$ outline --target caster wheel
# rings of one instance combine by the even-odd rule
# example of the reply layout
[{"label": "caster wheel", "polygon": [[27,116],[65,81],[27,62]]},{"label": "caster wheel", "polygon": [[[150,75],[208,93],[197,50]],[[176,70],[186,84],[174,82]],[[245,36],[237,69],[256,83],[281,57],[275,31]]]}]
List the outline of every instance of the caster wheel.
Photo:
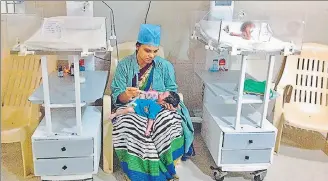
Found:
[{"label": "caster wheel", "polygon": [[267,174],[267,170],[263,170],[258,172],[256,173],[258,174],[254,175],[254,176],[252,181],[263,181]]},{"label": "caster wheel", "polygon": [[258,176],[254,176],[254,181],[263,181],[264,179],[263,177],[262,179],[260,175],[256,175]]},{"label": "caster wheel", "polygon": [[224,176],[219,178],[217,178],[217,172],[214,172],[214,179],[217,181],[224,181]]}]

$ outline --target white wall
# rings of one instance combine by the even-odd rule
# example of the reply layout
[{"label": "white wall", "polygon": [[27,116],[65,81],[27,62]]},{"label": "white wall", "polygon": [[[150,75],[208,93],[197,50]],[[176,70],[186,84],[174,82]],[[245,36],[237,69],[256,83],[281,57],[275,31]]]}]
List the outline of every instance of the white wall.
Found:
[{"label": "white wall", "polygon": [[[308,27],[305,33],[304,40],[307,41],[313,41],[323,43],[328,43],[328,35],[326,35],[328,28],[325,18],[328,13],[328,1],[235,1],[235,13],[242,9],[251,14],[262,14],[262,17],[269,16],[291,17],[295,18],[300,17],[300,20],[302,14],[310,13],[306,21]],[[210,2],[202,1],[153,1],[148,16],[148,23],[154,23],[162,25],[162,30],[163,34],[162,39],[162,43],[166,50],[178,57],[181,46],[185,45],[188,40],[188,30],[190,26],[190,13],[195,10],[207,10]],[[115,14],[118,42],[135,40],[137,36],[139,25],[144,22],[144,19],[148,5],[148,1],[106,1],[113,9]],[[94,3],[94,16],[105,16],[109,17],[110,11],[101,1]],[[181,54],[180,58],[186,58]]]},{"label": "white wall", "polygon": [[[147,23],[161,24],[162,28],[162,36],[161,43],[165,48],[166,55],[170,54],[177,55],[180,53],[180,48],[184,45],[184,52],[186,52],[186,46],[189,42],[189,32],[188,34],[190,13],[194,10],[206,9],[206,6],[210,3],[205,1],[152,1],[150,10],[148,14],[148,18]],[[140,24],[145,22],[144,21],[149,1],[105,1],[114,10],[115,16],[115,20],[118,42],[131,41],[136,41]],[[110,10],[100,1],[98,2],[94,2],[94,16],[110,16]],[[184,53],[180,58],[187,58],[186,53]]]},{"label": "white wall", "polygon": [[15,46],[17,37],[22,42],[31,36],[41,27],[42,17],[61,16],[65,16],[66,14],[65,1],[25,1],[23,5],[25,6],[20,9],[24,9],[26,14],[1,14],[1,37],[7,38],[1,40],[2,45],[6,45],[6,48]]}]

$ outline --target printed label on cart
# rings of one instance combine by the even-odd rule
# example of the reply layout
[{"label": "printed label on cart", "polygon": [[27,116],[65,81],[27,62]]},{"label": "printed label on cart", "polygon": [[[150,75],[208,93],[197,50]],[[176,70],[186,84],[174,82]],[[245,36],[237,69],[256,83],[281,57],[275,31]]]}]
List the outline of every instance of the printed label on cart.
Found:
[{"label": "printed label on cart", "polygon": [[45,19],[42,29],[42,35],[48,37],[53,38],[57,38],[57,39],[61,38],[62,31],[62,27],[61,24],[63,23],[57,20],[49,19]]}]

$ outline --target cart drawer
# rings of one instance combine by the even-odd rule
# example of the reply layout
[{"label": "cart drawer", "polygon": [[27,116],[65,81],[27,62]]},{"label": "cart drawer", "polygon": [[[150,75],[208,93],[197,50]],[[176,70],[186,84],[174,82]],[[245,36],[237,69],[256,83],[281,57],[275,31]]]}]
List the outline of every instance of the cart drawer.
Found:
[{"label": "cart drawer", "polygon": [[267,132],[265,133],[230,133],[224,134],[223,148],[226,149],[261,149],[270,148],[274,147],[275,141],[275,133],[273,132]]},{"label": "cart drawer", "polygon": [[43,175],[52,176],[59,176],[68,175],[83,174],[92,173],[93,171],[93,157],[83,157],[81,158],[61,158],[55,159],[57,158],[51,159],[37,159],[34,164],[35,170],[35,175],[38,176],[45,176]]},{"label": "cart drawer", "polygon": [[273,149],[267,149],[263,150],[222,150],[222,153],[221,164],[243,164],[262,163],[270,163],[271,155],[271,150]]},{"label": "cart drawer", "polygon": [[33,141],[32,146],[33,144],[33,150],[34,158],[48,158],[69,157],[76,157],[91,156],[93,153],[93,140],[91,137],[90,139],[76,140],[70,139],[72,140],[39,140]]}]

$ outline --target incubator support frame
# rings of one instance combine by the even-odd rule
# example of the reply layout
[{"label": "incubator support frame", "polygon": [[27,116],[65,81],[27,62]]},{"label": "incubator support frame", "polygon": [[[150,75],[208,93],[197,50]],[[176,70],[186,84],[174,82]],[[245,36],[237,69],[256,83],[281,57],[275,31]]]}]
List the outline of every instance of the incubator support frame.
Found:
[{"label": "incubator support frame", "polygon": [[[234,125],[234,129],[240,129],[240,123],[241,113],[243,101],[243,97],[244,93],[243,92],[244,88],[244,84],[246,73],[247,60],[248,56],[246,55],[240,55],[242,56],[241,73],[239,81],[238,97],[237,102],[237,113]],[[266,119],[266,117],[268,109],[268,105],[270,101],[269,96],[270,98],[270,88],[272,87],[271,83],[275,59],[275,55],[269,55],[269,63],[267,73],[266,85],[265,90],[263,104],[262,116],[260,122],[258,123],[260,128],[263,128],[263,123]]]},{"label": "incubator support frame", "polygon": [[[230,172],[250,172],[253,178],[253,181],[262,181],[266,175],[268,167],[271,165],[273,158],[273,150],[275,139],[277,132],[276,128],[266,119],[267,111],[270,100],[269,98],[275,57],[279,52],[275,52],[267,56],[269,61],[266,86],[263,101],[253,100],[249,100],[245,101],[244,92],[244,82],[246,77],[247,59],[249,54],[254,52],[243,52],[239,55],[241,58],[241,68],[239,72],[239,78],[238,84],[237,99],[233,105],[226,103],[217,104],[207,100],[213,99],[208,91],[205,91],[204,107],[205,111],[203,117],[203,123],[202,134],[209,149],[216,163],[217,167],[210,166],[213,171],[215,180],[219,181],[223,181],[226,175]],[[242,113],[242,107],[246,104],[258,104],[263,103],[262,111],[260,111],[260,116],[246,118],[246,115],[250,114],[249,108],[246,108],[246,114]],[[220,76],[224,76],[223,80],[218,77],[216,82],[229,82],[236,79],[238,76],[233,76],[236,78],[232,78],[227,75],[225,76],[222,74],[229,74],[229,70],[228,72],[222,72]],[[264,138],[259,138],[262,136],[269,138],[268,143],[263,146],[260,145]],[[202,78],[208,89],[212,83],[206,78]],[[229,113],[223,113],[226,111],[218,111],[221,113],[216,113],[217,109],[221,109],[225,107]],[[213,138],[219,138],[219,143],[212,143]],[[251,119],[256,123],[245,123],[246,119]],[[228,121],[231,124],[220,122],[224,120]],[[230,113],[235,111],[231,109],[236,109],[233,117]],[[245,161],[241,157],[245,154]],[[252,163],[254,160],[262,161]],[[235,140],[239,138],[239,142]],[[247,140],[247,144],[243,143]]]},{"label": "incubator support frame", "polygon": [[[101,150],[101,113],[99,107],[93,106],[85,106],[87,107],[82,120],[82,113],[81,108],[87,104],[81,101],[81,87],[79,69],[79,55],[81,55],[81,51],[76,51],[72,52],[68,51],[58,51],[54,52],[50,51],[28,51],[22,52],[18,51],[17,47],[10,52],[17,55],[24,56],[30,52],[34,55],[41,55],[41,66],[43,98],[43,105],[45,108],[45,115],[44,124],[41,122],[32,137],[33,158],[35,163],[34,168],[38,170],[38,176],[41,176],[41,180],[65,180],[88,179],[93,179],[92,175],[98,172]],[[50,101],[50,97],[49,76],[47,70],[48,64],[46,55],[50,54],[64,55],[67,54],[73,54],[74,60],[74,81],[75,103],[53,104]],[[92,160],[92,171],[88,162],[89,173],[56,175],[56,176],[39,173],[49,172],[50,164],[54,162],[52,158],[54,156],[58,156],[67,152],[65,148],[66,147],[68,151],[74,149],[74,145],[77,145],[79,140],[88,141],[86,140],[93,139],[91,144],[86,146],[92,146],[93,153],[92,153],[91,157],[81,157],[83,164],[83,160]],[[50,108],[70,108],[75,106],[76,128],[76,133],[71,135],[61,135],[53,132],[54,125]],[[39,159],[41,151],[45,149],[47,144],[53,144],[57,148],[59,142],[65,145],[61,150],[61,152],[55,152],[59,155],[53,155],[46,159]],[[65,154],[72,154],[66,158],[60,158],[61,162],[67,162],[68,165],[61,168],[64,170],[71,171],[72,167],[70,159],[78,159],[75,154],[71,151]],[[40,102],[36,100],[31,101],[36,103],[39,104]],[[52,143],[52,140],[57,140],[58,143]],[[50,162],[44,165],[46,160]],[[54,124],[58,127],[58,122]],[[105,74],[101,73],[101,77]],[[68,145],[72,143],[72,147]],[[44,169],[39,169],[43,167],[45,165]]]},{"label": "incubator support frame", "polygon": [[[231,80],[235,80],[238,76],[233,76],[236,78],[228,78],[229,71],[227,72],[217,73],[219,75],[214,75],[215,73],[211,73],[214,79],[209,81],[209,77],[202,76],[200,72],[197,73],[203,80],[206,86],[204,102],[204,110],[202,132],[207,135],[202,135],[218,167],[210,167],[214,172],[214,176],[217,181],[223,181],[228,172],[251,172],[254,181],[262,181],[266,175],[268,167],[272,164],[274,144],[276,139],[277,130],[266,118],[268,107],[270,100],[270,91],[274,64],[276,55],[298,53],[287,49],[280,51],[269,52],[243,51],[233,51],[233,47],[229,47],[225,49],[217,49],[217,52],[228,51],[230,55],[237,55],[241,57],[241,67],[239,73],[237,99],[232,107],[226,103],[219,105],[214,104],[210,99],[217,99],[211,97],[208,90],[214,87],[215,82],[231,82]],[[249,99],[246,101],[243,93],[246,74],[246,70],[249,54],[265,54],[269,61],[267,71],[265,92],[262,101]],[[247,114],[242,113],[242,106],[246,104],[258,104],[263,102],[263,107],[260,116],[255,116],[254,118],[248,117],[248,119],[252,119],[256,124],[245,124],[245,119],[246,115],[250,114],[249,109],[246,109]],[[219,112],[221,113],[216,113],[217,109],[222,109],[225,107],[229,107],[233,109],[234,105],[236,110],[234,118],[230,113]],[[258,162],[252,163],[252,161],[258,159],[263,159],[268,161],[257,163]],[[236,141],[236,139],[242,140],[249,139],[247,140],[249,147],[244,145],[243,141]],[[239,160],[242,154],[250,155],[245,157],[245,160]],[[215,138],[219,138],[219,143],[214,143],[211,141]],[[262,139],[266,139],[267,144],[261,146],[260,142],[266,141]],[[231,124],[224,123],[223,120],[227,121]],[[234,112],[231,110],[226,110],[229,112]],[[259,146],[257,150],[255,145]],[[284,53],[285,50],[290,52]],[[233,147],[233,151],[229,150]],[[214,89],[211,90],[214,94]],[[199,41],[203,43],[205,41]],[[222,76],[222,81],[220,76]],[[235,159],[230,158],[235,157]]]},{"label": "incubator support frame", "polygon": [[[55,107],[59,108],[60,107],[71,107],[71,104],[67,105],[63,105],[53,104],[50,103],[49,82],[48,72],[47,67],[47,60],[46,56],[42,56],[41,59],[42,74],[44,98],[45,116],[46,120],[46,124],[47,130],[49,135],[53,135],[52,126],[51,110],[50,109]],[[86,104],[81,103],[81,95],[80,84],[79,63],[79,59],[77,55],[74,55],[74,79],[75,85],[75,100],[76,116],[77,134],[79,137],[82,133],[82,122],[81,107],[85,105]]]}]

